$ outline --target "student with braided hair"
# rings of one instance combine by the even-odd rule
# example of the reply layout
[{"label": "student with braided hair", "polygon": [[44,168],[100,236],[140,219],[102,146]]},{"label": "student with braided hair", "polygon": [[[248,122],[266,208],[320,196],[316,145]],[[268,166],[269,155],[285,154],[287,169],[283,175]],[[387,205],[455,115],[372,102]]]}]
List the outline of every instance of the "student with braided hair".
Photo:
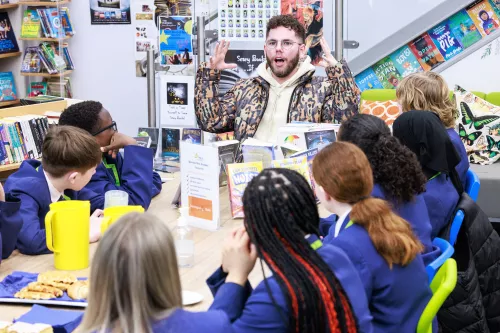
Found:
[{"label": "student with braided hair", "polygon": [[413,233],[409,223],[394,213],[388,203],[384,200],[370,197],[373,190],[373,174],[368,159],[360,148],[348,142],[336,142],[327,146],[316,155],[313,164],[313,175],[317,186],[316,194],[326,209],[340,217],[333,227],[338,231],[338,236],[324,242],[335,245],[344,250],[356,268],[363,284],[373,318],[374,332],[386,333],[415,332],[419,318],[432,295],[424,265],[419,253],[423,250],[423,246]]},{"label": "student with braided hair", "polygon": [[[343,251],[332,245],[322,244],[318,236],[319,216],[314,195],[307,181],[297,172],[285,169],[266,169],[253,179],[246,188],[243,198],[245,226],[231,234],[224,247],[221,268],[210,277],[207,281],[214,295],[214,302],[210,309],[224,310],[228,314],[235,332],[304,333],[373,332],[371,317],[361,281],[354,267]],[[268,266],[273,274],[261,282],[254,291],[246,279],[253,268],[257,257]]]}]

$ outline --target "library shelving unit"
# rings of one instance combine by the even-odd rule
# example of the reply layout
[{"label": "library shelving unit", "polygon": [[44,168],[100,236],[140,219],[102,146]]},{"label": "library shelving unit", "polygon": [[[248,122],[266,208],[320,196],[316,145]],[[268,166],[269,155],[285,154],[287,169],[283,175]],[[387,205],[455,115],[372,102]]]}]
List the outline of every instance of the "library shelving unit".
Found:
[{"label": "library shelving unit", "polygon": [[[0,5],[0,11],[6,11],[11,9],[15,9],[19,7],[19,3],[10,3],[8,4],[4,4]],[[22,53],[21,51],[16,51],[18,52],[14,52],[4,53],[0,54],[0,59],[3,59],[15,57],[19,57]],[[19,99],[15,100],[9,101],[4,101],[0,102],[0,108],[1,108],[14,105],[19,104]]]},{"label": "library shelving unit", "polygon": [[[27,88],[30,88],[32,82],[38,82],[44,79],[59,78],[59,89],[58,93],[51,92],[50,95],[56,95],[62,97],[68,97],[63,84],[64,80],[72,74],[73,70],[71,69],[66,69],[53,75],[44,71],[34,73],[28,72],[22,72],[19,74],[27,79]],[[69,40],[74,36],[68,35],[58,38],[50,38],[44,37],[43,30],[44,29],[40,28],[41,37],[22,37],[22,33],[19,33],[20,38],[19,39],[25,42],[25,50],[27,46],[37,46],[43,42],[50,42],[56,44],[60,56],[63,56],[63,47],[67,47]],[[24,11],[28,8],[34,8],[38,9],[45,8],[58,8],[60,24],[62,25],[63,20],[60,11],[61,7],[70,7],[67,5],[71,4],[71,0],[64,0],[52,1],[48,0],[30,1],[19,0],[19,5],[24,7],[22,11],[24,16]],[[42,24],[42,18],[40,18],[40,24]]]}]

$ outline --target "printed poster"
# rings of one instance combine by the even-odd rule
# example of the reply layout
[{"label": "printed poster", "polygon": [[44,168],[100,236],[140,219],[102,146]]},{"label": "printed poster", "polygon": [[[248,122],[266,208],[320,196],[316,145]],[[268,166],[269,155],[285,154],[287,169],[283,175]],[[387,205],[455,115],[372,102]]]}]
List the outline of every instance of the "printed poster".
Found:
[{"label": "printed poster", "polygon": [[192,64],[193,60],[192,35],[192,28],[193,22],[191,17],[172,16],[170,17],[159,17],[160,23],[159,49],[161,57],[160,63],[163,65],[187,65]]},{"label": "printed poster", "polygon": [[422,67],[419,63],[417,59],[411,51],[409,47],[405,45],[390,55],[391,60],[393,61],[394,65],[403,78],[413,73],[424,71]]},{"label": "printed poster", "polygon": [[478,0],[467,7],[466,9],[469,15],[474,22],[482,36],[486,36],[498,30],[500,26],[500,22],[488,0]]},{"label": "printed poster", "polygon": [[446,19],[445,21],[439,24],[430,30],[429,29],[429,33],[434,43],[438,48],[440,52],[444,57],[446,61],[452,58],[462,52],[463,48],[455,37],[450,28]]},{"label": "printed poster", "polygon": [[147,69],[147,50],[154,49],[158,50],[158,30],[153,20],[154,6],[154,1],[152,0],[133,1],[132,8],[132,15],[135,19],[134,21],[135,29],[133,32],[135,36],[134,41],[134,51],[135,57],[136,77],[145,77]]},{"label": "printed poster", "polygon": [[130,0],[89,0],[90,6],[91,24],[95,25],[114,24],[131,24],[130,5]]},{"label": "printed poster", "polygon": [[196,121],[194,107],[194,76],[164,75],[160,79],[160,108],[162,125],[172,127],[187,127],[189,128],[196,127]]},{"label": "printed poster", "polygon": [[384,89],[392,89],[396,88],[399,83],[402,79],[401,74],[397,70],[394,63],[390,58],[391,57],[386,57],[372,66],[373,70],[378,78]]},{"label": "printed poster", "polygon": [[[158,22],[158,16],[193,16],[194,12],[192,4],[195,0],[155,0],[154,2],[156,7],[154,15],[154,19],[155,23]],[[201,1],[198,0],[197,5]],[[198,14],[200,12],[197,10]]]},{"label": "printed poster", "polygon": [[384,88],[375,73],[371,67],[360,73],[355,77],[355,81],[360,90],[363,91],[371,89],[382,89]]},{"label": "printed poster", "polygon": [[240,79],[250,78],[258,76],[257,71],[257,67],[262,63],[266,61],[263,50],[233,50],[229,49],[225,59],[226,63],[233,63],[237,65],[237,68],[222,71],[219,86],[219,96],[223,95]]},{"label": "printed poster", "polygon": [[448,20],[449,26],[453,34],[457,39],[460,44],[466,49],[478,41],[481,40],[482,36],[472,20],[469,16],[466,10],[462,10],[451,16]]},{"label": "printed poster", "polygon": [[428,33],[425,33],[419,37],[414,40],[409,44],[410,48],[425,71],[429,71],[433,69],[438,66],[445,61],[443,56],[436,47]]},{"label": "printed poster", "polygon": [[320,40],[323,36],[323,0],[314,1],[308,0],[282,0],[281,9],[283,13],[292,15],[298,19],[303,25],[306,31],[306,46],[313,65],[317,65],[321,60],[322,49],[320,45]]},{"label": "printed poster", "polygon": [[219,18],[218,23],[219,34],[220,38],[231,41],[264,41],[265,37],[267,21],[274,16],[280,15],[280,0],[219,0],[218,11]]}]

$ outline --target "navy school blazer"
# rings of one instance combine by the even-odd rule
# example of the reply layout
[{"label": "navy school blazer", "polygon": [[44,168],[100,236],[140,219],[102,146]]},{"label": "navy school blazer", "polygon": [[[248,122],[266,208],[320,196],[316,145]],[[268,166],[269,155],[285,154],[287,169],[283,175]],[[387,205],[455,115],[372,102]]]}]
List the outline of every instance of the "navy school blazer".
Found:
[{"label": "navy school blazer", "polygon": [[223,311],[190,312],[182,309],[177,309],[167,317],[153,322],[152,325],[152,333],[178,332],[187,333],[203,333],[207,332],[214,333],[229,333],[233,332],[231,325],[227,316]]},{"label": "navy school blazer", "polygon": [[20,212],[20,207],[21,203],[19,199],[13,197],[7,194],[5,202],[0,202],[0,261],[7,258],[14,251],[19,233],[21,229],[23,222]]},{"label": "navy school blazer", "polygon": [[[18,171],[9,176],[5,184],[4,189],[7,194],[21,201],[19,212],[23,222],[22,227],[18,235],[16,246],[21,253],[31,255],[51,253],[46,246],[45,217],[50,209],[51,197],[49,189],[40,161],[36,160],[26,160],[21,165]],[[86,200],[90,201],[91,207],[91,213],[96,209],[103,209],[105,197],[85,188],[80,191],[65,190],[63,194],[67,197],[60,200]]]},{"label": "navy school blazer", "polygon": [[[286,303],[285,297],[277,281],[272,277],[266,278],[267,281],[263,281],[253,290],[248,281],[245,287],[232,283],[225,283],[226,274],[220,268],[206,281],[214,297],[214,301],[209,310],[224,310],[232,323],[232,329],[238,333],[269,332],[269,333],[290,332],[283,318],[288,318],[290,312]],[[343,251],[335,246],[325,244],[317,250],[319,254],[336,275],[349,300],[358,323],[359,332],[373,332],[372,323],[372,317],[369,311],[365,294],[359,291],[363,289],[360,278],[352,264]],[[312,236],[308,240],[311,244],[319,238]],[[270,296],[266,287],[266,282],[272,295]],[[272,299],[274,299],[279,309],[275,306]]]},{"label": "navy school blazer", "polygon": [[104,195],[106,191],[115,190],[121,190],[129,193],[129,205],[139,205],[147,209],[149,206],[153,197],[160,193],[162,186],[161,178],[158,173],[153,171],[153,151],[149,148],[132,145],[124,147],[124,153],[125,159],[119,152],[114,160],[109,154],[103,154],[103,162],[98,166],[95,173],[86,187],[96,193]]},{"label": "navy school blazer", "polygon": [[455,168],[465,189],[466,183],[466,175],[468,170],[470,166],[469,160],[464,144],[461,139],[457,132],[456,132],[454,128],[448,128],[447,132],[456,150],[460,157],[460,162]]}]

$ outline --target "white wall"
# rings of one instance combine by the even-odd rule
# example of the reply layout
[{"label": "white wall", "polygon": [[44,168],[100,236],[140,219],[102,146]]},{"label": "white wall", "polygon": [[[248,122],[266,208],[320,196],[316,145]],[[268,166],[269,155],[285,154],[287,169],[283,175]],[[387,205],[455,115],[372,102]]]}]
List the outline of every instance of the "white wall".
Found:
[{"label": "white wall", "polygon": [[[487,93],[492,91],[500,92],[500,37],[491,43],[484,46],[475,52],[449,68],[440,73],[444,77],[448,84],[450,89],[454,89],[455,83],[468,90],[479,91]],[[486,56],[486,52],[489,47],[491,53]]]}]

